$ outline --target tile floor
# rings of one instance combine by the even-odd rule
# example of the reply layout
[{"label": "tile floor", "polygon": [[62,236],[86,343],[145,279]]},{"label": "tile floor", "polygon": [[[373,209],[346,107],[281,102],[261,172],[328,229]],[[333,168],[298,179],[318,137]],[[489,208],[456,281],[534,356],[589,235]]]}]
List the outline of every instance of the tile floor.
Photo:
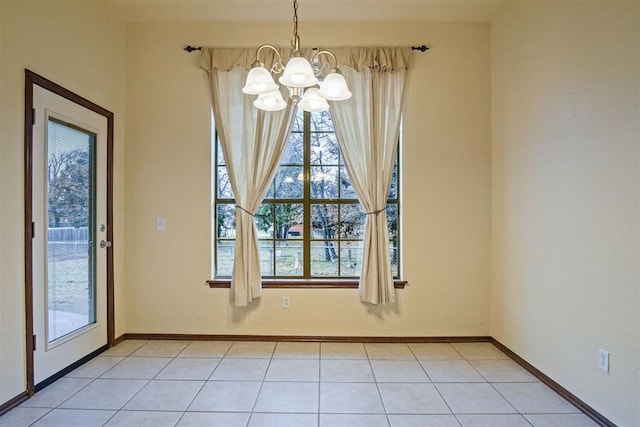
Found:
[{"label": "tile floor", "polygon": [[394,344],[256,342],[149,341],[127,340],[68,374],[0,418],[0,426],[78,426],[82,427],[101,426],[225,426],[321,427],[480,426],[500,427],[505,426],[597,426],[590,419],[511,360],[490,343]]}]

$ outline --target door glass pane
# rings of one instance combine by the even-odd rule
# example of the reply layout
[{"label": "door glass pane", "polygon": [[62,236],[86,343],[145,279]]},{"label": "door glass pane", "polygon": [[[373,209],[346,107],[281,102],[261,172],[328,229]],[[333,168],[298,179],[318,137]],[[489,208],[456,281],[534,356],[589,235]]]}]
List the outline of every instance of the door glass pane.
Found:
[{"label": "door glass pane", "polygon": [[93,243],[95,232],[95,134],[50,118],[47,124],[47,257],[45,281],[47,299],[48,341],[51,342],[75,331],[96,321],[95,280],[95,247]]}]

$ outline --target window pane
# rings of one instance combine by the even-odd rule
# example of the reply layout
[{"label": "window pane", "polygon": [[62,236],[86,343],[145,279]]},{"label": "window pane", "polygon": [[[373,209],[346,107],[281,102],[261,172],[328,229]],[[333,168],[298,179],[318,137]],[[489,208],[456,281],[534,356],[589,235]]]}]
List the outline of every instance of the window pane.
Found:
[{"label": "window pane", "polygon": [[311,198],[316,199],[330,199],[338,197],[337,178],[338,180],[338,167],[316,166],[311,167]]},{"label": "window pane", "polygon": [[275,178],[274,181],[270,184],[264,197],[264,199],[272,199],[274,198],[274,194]]},{"label": "window pane", "polygon": [[273,237],[274,219],[274,209],[272,204],[262,204],[258,209],[254,215],[255,220],[259,238],[269,238]]},{"label": "window pane", "polygon": [[311,113],[310,115],[311,123],[311,132],[334,132],[334,129],[330,113],[330,111],[325,111],[323,112]]},{"label": "window pane", "polygon": [[390,244],[390,253],[392,273],[393,277],[397,277],[399,276],[398,271],[399,266],[398,259],[398,244],[397,239],[395,240],[391,240],[389,244]]},{"label": "window pane", "polygon": [[349,178],[345,167],[341,165],[340,170],[340,199],[357,199],[357,196]]},{"label": "window pane", "polygon": [[279,239],[303,239],[304,221],[303,204],[276,204],[276,233],[275,237]]},{"label": "window pane", "polygon": [[341,276],[359,276],[361,272],[363,241],[343,242],[340,243],[340,260]]},{"label": "window pane", "polygon": [[224,165],[226,164],[221,146],[220,142],[218,138],[216,138],[217,144],[216,142],[217,152],[217,164],[220,165]]},{"label": "window pane", "polygon": [[386,208],[386,212],[388,224],[389,238],[393,239],[397,238],[398,230],[398,206],[395,204],[388,204]]},{"label": "window pane", "polygon": [[261,269],[261,274],[265,276],[274,276],[274,255],[273,240],[260,240],[259,243],[260,263]]},{"label": "window pane", "polygon": [[280,167],[276,173],[275,182],[275,198],[284,199],[302,199],[303,195],[303,188],[304,176],[302,167],[292,166],[285,167]]},{"label": "window pane", "polygon": [[338,264],[337,260],[338,256],[338,242],[328,241],[311,241],[311,275],[323,277],[338,275]]},{"label": "window pane", "polygon": [[275,253],[276,273],[277,276],[302,276],[304,272],[303,265],[303,248],[301,240],[297,242],[287,241],[277,241]]},{"label": "window pane", "polygon": [[216,266],[217,268],[215,273],[217,277],[224,276],[232,276],[235,248],[235,240],[218,240],[216,248],[216,260],[217,258]]},{"label": "window pane", "polygon": [[336,235],[338,228],[338,206],[334,204],[315,204],[311,206],[311,211],[312,231],[314,239],[333,239],[337,237]]},{"label": "window pane", "polygon": [[364,231],[365,213],[363,207],[359,204],[340,205],[340,235],[341,239],[362,239],[364,235]]},{"label": "window pane", "polygon": [[219,166],[217,169],[217,178],[218,198],[222,198],[233,199],[234,196],[231,185],[226,166]]},{"label": "window pane", "polygon": [[388,194],[388,199],[396,199],[397,197],[397,165],[395,165],[394,168],[391,182],[390,187]]},{"label": "window pane", "polygon": [[289,140],[281,161],[281,164],[303,165],[303,149],[304,145],[302,133],[294,133],[292,132],[290,136]]},{"label": "window pane", "polygon": [[339,165],[339,149],[335,133],[316,133],[311,135],[311,165]]},{"label": "window pane", "polygon": [[220,202],[217,206],[216,223],[216,236],[219,238],[235,238],[236,233],[235,216],[235,204],[220,204]]}]

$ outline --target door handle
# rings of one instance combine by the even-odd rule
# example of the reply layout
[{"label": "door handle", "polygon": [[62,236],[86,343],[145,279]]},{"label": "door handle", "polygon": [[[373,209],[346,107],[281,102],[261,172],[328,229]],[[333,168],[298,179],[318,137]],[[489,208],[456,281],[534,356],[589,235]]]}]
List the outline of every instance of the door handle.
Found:
[{"label": "door handle", "polygon": [[100,246],[100,248],[110,248],[112,246],[112,242],[103,240],[101,240],[99,244]]}]

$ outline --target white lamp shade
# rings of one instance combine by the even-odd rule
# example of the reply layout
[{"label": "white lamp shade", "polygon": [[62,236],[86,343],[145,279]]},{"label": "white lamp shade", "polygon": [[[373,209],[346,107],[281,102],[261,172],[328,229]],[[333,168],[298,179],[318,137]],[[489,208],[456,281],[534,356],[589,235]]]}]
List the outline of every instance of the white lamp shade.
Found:
[{"label": "white lamp shade", "polygon": [[278,89],[278,85],[274,81],[268,70],[264,67],[259,66],[253,68],[249,71],[245,85],[242,91],[247,94],[256,95],[269,92]]},{"label": "white lamp shade", "polygon": [[311,88],[306,90],[303,96],[298,105],[302,110],[309,112],[318,112],[325,111],[329,109],[329,105],[327,101],[319,95],[319,89],[315,88]]},{"label": "white lamp shade", "polygon": [[253,104],[256,108],[266,111],[277,111],[281,110],[285,108],[287,104],[284,100],[279,90],[273,90],[273,91],[261,94],[258,97]]},{"label": "white lamp shade", "polygon": [[317,79],[309,62],[304,57],[292,57],[288,62],[285,68],[283,75],[279,78],[279,82],[289,87],[297,87],[304,88],[316,85],[317,83]]},{"label": "white lamp shade", "polygon": [[332,101],[342,101],[351,98],[352,94],[349,90],[346,82],[343,76],[337,73],[331,73],[326,76],[321,84],[320,91],[320,95],[327,100]]}]

